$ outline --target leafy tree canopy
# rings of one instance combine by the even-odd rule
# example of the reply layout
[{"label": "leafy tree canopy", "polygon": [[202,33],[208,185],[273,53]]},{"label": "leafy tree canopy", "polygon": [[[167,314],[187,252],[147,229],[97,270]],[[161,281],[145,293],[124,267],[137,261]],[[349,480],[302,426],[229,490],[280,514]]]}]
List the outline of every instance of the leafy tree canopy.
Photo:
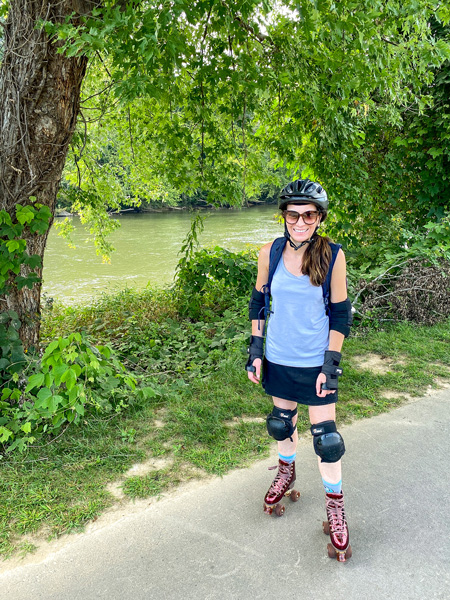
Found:
[{"label": "leafy tree canopy", "polygon": [[357,253],[361,247],[380,243],[380,224],[387,244],[399,249],[428,226],[428,240],[443,241],[443,234],[437,231],[448,215],[448,198],[444,198],[448,158],[448,60],[450,56],[448,35],[449,7],[440,1],[310,1],[177,1],[161,3],[137,1],[124,3],[106,2],[81,24],[46,27],[65,42],[68,54],[87,53],[92,57],[82,108],[82,119],[66,172],[80,207],[105,225],[100,207],[119,203],[125,195],[130,202],[148,198],[165,198],[168,205],[175,202],[178,194],[203,191],[209,202],[239,204],[258,195],[263,184],[279,185],[279,168],[290,177],[309,174],[322,181],[330,192],[335,220],[330,222],[331,231]]}]

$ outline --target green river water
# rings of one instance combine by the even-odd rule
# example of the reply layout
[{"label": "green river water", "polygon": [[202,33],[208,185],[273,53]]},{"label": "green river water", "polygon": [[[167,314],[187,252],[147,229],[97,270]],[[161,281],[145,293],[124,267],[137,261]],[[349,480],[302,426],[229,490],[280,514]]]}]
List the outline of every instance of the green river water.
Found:
[{"label": "green river water", "polygon": [[[112,255],[110,264],[102,264],[101,258],[96,255],[93,243],[78,219],[74,217],[75,232],[72,237],[77,249],[70,248],[65,240],[58,236],[54,226],[50,232],[44,259],[43,292],[49,296],[67,303],[86,302],[103,291],[115,291],[129,287],[142,289],[148,284],[162,286],[171,284],[178,259],[178,252],[191,224],[192,214],[184,210],[165,213],[124,214],[117,217],[122,225],[110,238],[116,250]],[[257,206],[240,210],[224,209],[210,212],[205,220],[204,230],[199,239],[201,247],[219,245],[233,251],[241,250],[249,244],[259,247],[283,233],[282,226],[273,219],[278,210],[273,206]]]}]

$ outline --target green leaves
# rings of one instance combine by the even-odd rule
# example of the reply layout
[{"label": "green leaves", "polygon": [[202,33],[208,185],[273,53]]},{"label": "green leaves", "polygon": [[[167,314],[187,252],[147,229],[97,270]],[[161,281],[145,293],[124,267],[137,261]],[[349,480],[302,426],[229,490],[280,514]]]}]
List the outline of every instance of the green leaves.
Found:
[{"label": "green leaves", "polygon": [[45,373],[37,373],[29,377],[27,387],[26,385],[25,391],[28,392],[35,388],[35,387],[39,387],[43,385],[45,377]]},{"label": "green leaves", "polygon": [[[132,375],[126,374],[123,366],[116,358],[108,346],[94,346],[77,332],[54,340],[47,346],[39,362],[29,363],[37,371],[27,376],[26,385],[15,389],[11,386],[3,388],[1,401],[0,434],[0,442],[8,445],[8,452],[17,448],[24,451],[28,443],[45,435],[57,435],[63,426],[78,422],[89,410],[100,413],[115,410],[119,412],[126,406],[125,400],[129,395],[129,391],[135,389],[136,381]],[[0,328],[8,325],[8,321],[2,316]],[[16,313],[7,316],[17,325]],[[11,369],[9,362],[5,360],[2,367]],[[7,332],[11,339],[14,328],[10,327]],[[21,397],[23,407],[19,407],[16,402]]]},{"label": "green leaves", "polygon": [[30,256],[27,252],[27,240],[21,237],[27,227],[31,234],[42,235],[47,231],[52,216],[49,208],[36,202],[36,197],[29,197],[34,204],[24,206],[17,204],[15,208],[15,219],[4,210],[0,211],[0,293],[4,294],[9,292],[13,286],[20,290],[25,287],[32,289],[35,284],[40,282],[40,278],[35,269],[42,267],[41,258],[37,255]]},{"label": "green leaves", "polygon": [[[341,1],[328,0],[269,3],[253,0],[209,3],[179,1],[158,5],[138,0],[132,3],[107,2],[81,20],[47,27],[65,43],[64,50],[72,56],[84,52],[92,57],[82,103],[87,114],[103,116],[80,125],[66,169],[68,185],[64,192],[95,233],[100,254],[106,258],[112,249],[106,237],[117,223],[109,219],[105,208],[118,208],[124,198],[128,205],[139,206],[143,199],[157,206],[175,206],[182,194],[199,195],[207,203],[238,205],[260,196],[263,185],[281,186],[280,176],[293,177],[307,173],[324,184],[332,201],[326,230],[345,245],[355,262],[378,261],[384,254],[379,247],[394,255],[402,248],[410,250],[418,238],[429,249],[432,238],[422,224],[439,222],[449,209],[449,130],[448,107],[449,10],[437,0]],[[4,286],[12,274],[19,276],[20,266],[10,254],[0,272]],[[179,263],[194,285],[197,274],[207,290],[207,282],[183,256]],[[5,222],[5,236],[15,242],[14,224]],[[29,211],[20,215],[19,224],[32,226]],[[17,286],[33,285],[33,279],[17,279]],[[400,222],[390,216],[401,215]]]},{"label": "green leaves", "polygon": [[[174,206],[182,194],[200,194],[208,203],[237,205],[260,195],[263,184],[277,182],[276,164],[289,167],[289,177],[306,166],[331,185],[332,193],[341,198],[342,179],[350,177],[355,163],[353,188],[347,197],[366,196],[366,186],[359,183],[373,174],[373,165],[366,162],[374,129],[382,134],[388,129],[401,126],[405,111],[425,110],[423,83],[431,84],[432,69],[445,60],[449,41],[437,38],[429,25],[440,5],[435,1],[362,3],[302,0],[294,5],[285,1],[276,12],[268,4],[254,1],[221,3],[187,2],[165,3],[159,7],[139,1],[121,6],[108,3],[80,25],[67,24],[58,32],[73,52],[101,52],[102,62],[93,59],[85,84],[83,106],[103,118],[86,124],[82,123],[66,168],[70,194],[83,218],[94,226],[101,254],[106,256],[111,249],[105,240],[108,229],[105,206],[118,207],[118,199],[126,198],[129,205],[139,205],[143,198],[161,206]],[[381,165],[382,155],[373,160]],[[263,28],[261,14],[267,14]]]},{"label": "green leaves", "polygon": [[65,383],[66,385],[67,390],[71,390],[75,386],[77,379],[77,375],[75,370],[71,368],[68,368],[64,373],[61,378],[61,382]]},{"label": "green leaves", "polygon": [[234,304],[236,298],[246,295],[253,285],[256,278],[257,262],[255,253],[251,251],[234,253],[218,246],[213,249],[200,249],[190,255],[182,264],[180,260],[175,282],[178,300],[178,310],[185,316],[195,319],[210,312],[214,314],[219,314]]},{"label": "green leaves", "polygon": [[25,250],[26,246],[26,241],[24,240],[11,240],[4,243],[9,253],[12,254],[17,250],[21,251],[22,252]]},{"label": "green leaves", "polygon": [[16,215],[17,221],[23,225],[30,224],[34,220],[36,212],[32,206],[25,206],[17,205],[16,210]]},{"label": "green leaves", "polygon": [[19,334],[21,323],[15,311],[10,310],[0,313],[0,347],[1,351],[0,364],[0,383],[5,383],[22,371],[26,363],[26,358],[21,340]]}]

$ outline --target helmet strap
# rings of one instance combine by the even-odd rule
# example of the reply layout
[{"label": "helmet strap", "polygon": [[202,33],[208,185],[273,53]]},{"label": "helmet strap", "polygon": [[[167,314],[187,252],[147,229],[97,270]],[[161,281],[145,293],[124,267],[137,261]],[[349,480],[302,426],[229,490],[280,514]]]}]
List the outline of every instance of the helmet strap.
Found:
[{"label": "helmet strap", "polygon": [[285,222],[285,227],[284,236],[287,240],[292,248],[296,251],[303,247],[303,246],[314,242],[317,238],[317,234],[316,234],[318,227],[315,230],[310,239],[304,241],[297,245],[293,242],[289,233],[287,229],[286,223]]}]

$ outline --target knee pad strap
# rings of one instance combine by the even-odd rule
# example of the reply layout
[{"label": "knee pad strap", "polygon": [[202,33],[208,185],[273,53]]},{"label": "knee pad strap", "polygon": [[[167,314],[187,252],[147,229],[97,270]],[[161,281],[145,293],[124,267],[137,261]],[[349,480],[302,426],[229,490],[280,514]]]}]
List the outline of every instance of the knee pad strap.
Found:
[{"label": "knee pad strap", "polygon": [[311,426],[311,432],[313,436],[314,449],[316,454],[321,458],[321,462],[330,463],[336,462],[345,454],[345,446],[344,441],[341,435],[337,430],[335,421],[325,421]]},{"label": "knee pad strap", "polygon": [[292,436],[296,428],[292,421],[293,417],[297,414],[297,407],[293,410],[283,409],[274,406],[273,410],[267,417],[266,421],[268,434],[278,441],[282,441],[288,438],[293,442]]}]

